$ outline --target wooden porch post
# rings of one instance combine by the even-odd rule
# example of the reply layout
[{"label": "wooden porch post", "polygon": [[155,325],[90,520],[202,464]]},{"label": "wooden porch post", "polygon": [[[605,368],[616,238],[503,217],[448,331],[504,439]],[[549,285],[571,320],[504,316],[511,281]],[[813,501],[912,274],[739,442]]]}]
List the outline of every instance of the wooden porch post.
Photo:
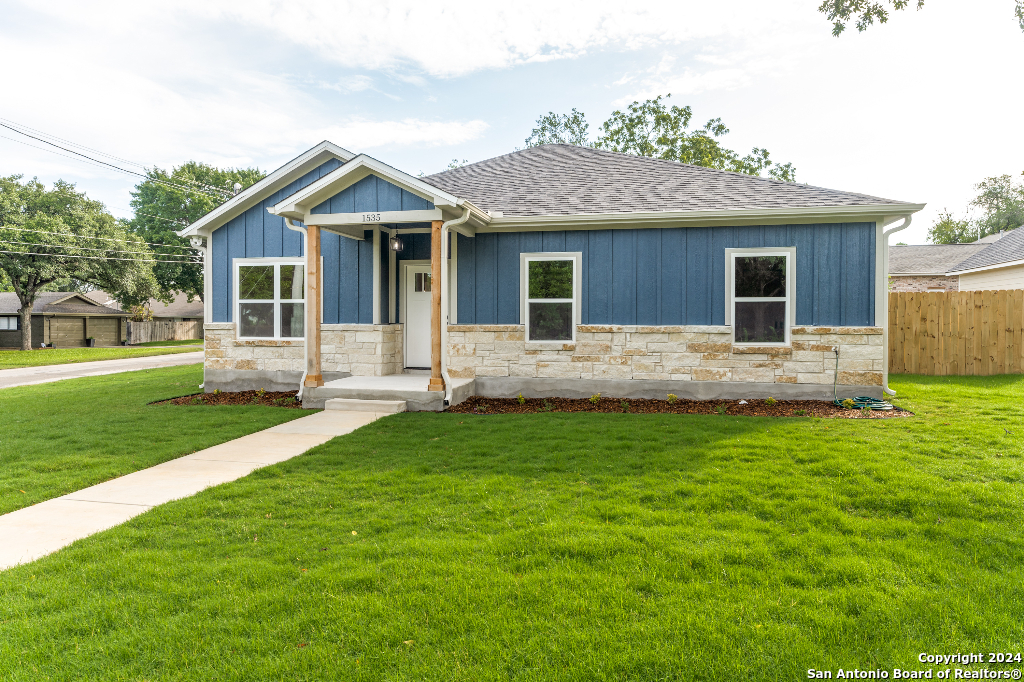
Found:
[{"label": "wooden porch post", "polygon": [[428,391],[445,391],[445,386],[441,371],[441,306],[442,250],[441,246],[442,229],[442,221],[433,221],[431,235],[431,375],[428,386]]},{"label": "wooden porch post", "polygon": [[306,328],[305,341],[307,345],[306,377],[304,387],[319,387],[324,385],[321,369],[321,317],[320,226],[308,225],[306,231],[306,262],[307,286],[305,312]]}]

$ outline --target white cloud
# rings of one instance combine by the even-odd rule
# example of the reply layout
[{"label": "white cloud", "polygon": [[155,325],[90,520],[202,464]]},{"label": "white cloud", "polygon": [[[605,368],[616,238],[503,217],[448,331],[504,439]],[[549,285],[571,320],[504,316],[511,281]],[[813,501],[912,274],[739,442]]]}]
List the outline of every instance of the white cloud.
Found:
[{"label": "white cloud", "polygon": [[[605,0],[585,2],[554,2],[550,0],[520,0],[515,3],[491,3],[472,0],[366,2],[362,0],[158,0],[142,3],[131,0],[106,0],[84,3],[74,0],[53,0],[45,5],[32,4],[36,10],[100,33],[126,35],[148,26],[164,35],[171,29],[188,30],[196,27],[247,26],[289,43],[294,49],[313,50],[326,59],[350,69],[421,72],[432,77],[454,77],[485,69],[503,68],[519,64],[576,58],[593,50],[611,48],[634,50],[645,47],[720,36],[751,36],[770,31],[784,11],[778,2],[669,2],[638,5]],[[786,0],[786,5],[803,6],[798,0]]]}]

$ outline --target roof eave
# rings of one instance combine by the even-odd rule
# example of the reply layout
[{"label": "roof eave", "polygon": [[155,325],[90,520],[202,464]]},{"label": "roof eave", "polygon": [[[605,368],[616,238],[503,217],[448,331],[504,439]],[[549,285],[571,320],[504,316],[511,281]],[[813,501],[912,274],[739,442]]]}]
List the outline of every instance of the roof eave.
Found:
[{"label": "roof eave", "polygon": [[359,154],[337,169],[300,190],[268,209],[269,213],[295,220],[304,220],[309,210],[328,199],[340,190],[337,185],[350,176],[355,176],[355,182],[370,174],[379,175],[432,202],[438,208],[459,206],[458,198],[438,188],[365,154]]},{"label": "roof eave", "polygon": [[199,234],[205,234],[212,225],[218,226],[242,213],[255,200],[260,200],[272,194],[295,177],[300,176],[331,158],[337,158],[346,163],[355,157],[355,154],[328,141],[323,141],[285,164],[272,173],[207,214],[186,228],[176,233],[180,236],[187,237]]},{"label": "roof eave", "polygon": [[954,270],[946,273],[947,276],[955,276],[1009,267],[1024,265],[1024,259],[1013,260],[964,270]]},{"label": "roof eave", "polygon": [[918,212],[924,208],[925,204],[878,204],[851,206],[836,206],[789,208],[718,209],[712,210],[633,212],[594,214],[553,215],[491,218],[489,225],[481,231],[503,231],[532,226],[543,229],[548,228],[577,226],[581,227],[656,226],[695,226],[733,224],[779,223],[797,221],[803,223],[822,221],[834,222],[838,219],[869,218],[876,221],[893,216],[903,216]]}]

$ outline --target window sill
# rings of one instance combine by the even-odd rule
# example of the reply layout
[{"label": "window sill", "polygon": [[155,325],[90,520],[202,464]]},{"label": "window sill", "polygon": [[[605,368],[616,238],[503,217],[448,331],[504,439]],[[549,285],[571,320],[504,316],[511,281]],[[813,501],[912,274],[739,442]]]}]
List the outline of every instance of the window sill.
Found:
[{"label": "window sill", "polygon": [[556,351],[561,350],[575,350],[576,346],[576,343],[572,341],[526,341],[525,346],[527,350],[552,350]]},{"label": "window sill", "polygon": [[767,344],[757,345],[752,344],[748,345],[740,345],[733,343],[732,350],[732,354],[763,354],[786,355],[791,355],[793,351],[792,346],[784,344],[778,345],[771,345]]},{"label": "window sill", "polygon": [[236,347],[241,346],[286,347],[300,346],[304,345],[304,339],[237,339],[233,342]]}]

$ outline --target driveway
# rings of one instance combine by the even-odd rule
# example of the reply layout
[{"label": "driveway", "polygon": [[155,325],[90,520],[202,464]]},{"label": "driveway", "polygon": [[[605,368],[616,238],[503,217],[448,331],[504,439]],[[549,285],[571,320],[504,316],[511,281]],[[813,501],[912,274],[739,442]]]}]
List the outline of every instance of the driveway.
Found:
[{"label": "driveway", "polygon": [[204,351],[186,353],[111,360],[0,370],[0,389],[12,387],[45,383],[74,378],[191,364],[203,362]]}]

